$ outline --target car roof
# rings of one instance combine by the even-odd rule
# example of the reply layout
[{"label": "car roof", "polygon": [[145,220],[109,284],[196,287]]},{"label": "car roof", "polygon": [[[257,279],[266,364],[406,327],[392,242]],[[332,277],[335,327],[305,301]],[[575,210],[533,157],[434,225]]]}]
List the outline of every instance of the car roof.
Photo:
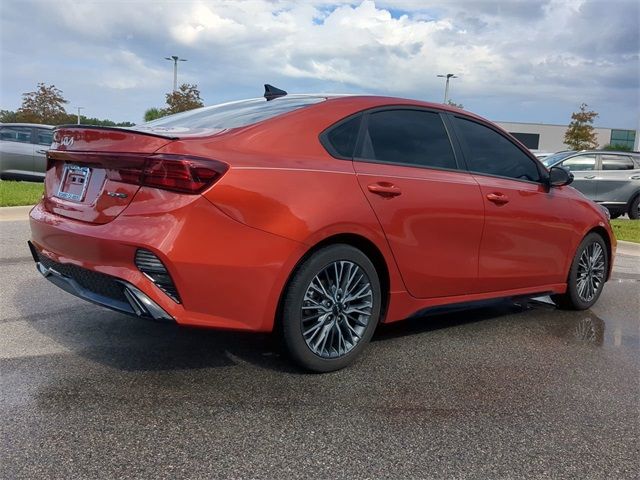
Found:
[{"label": "car roof", "polygon": [[51,129],[55,128],[54,126],[45,124],[27,123],[0,123],[0,126],[11,126],[32,127],[37,127]]},{"label": "car roof", "polygon": [[580,151],[576,151],[572,154],[602,154],[623,155],[635,155],[637,156],[640,152],[633,151],[613,150],[582,150]]}]

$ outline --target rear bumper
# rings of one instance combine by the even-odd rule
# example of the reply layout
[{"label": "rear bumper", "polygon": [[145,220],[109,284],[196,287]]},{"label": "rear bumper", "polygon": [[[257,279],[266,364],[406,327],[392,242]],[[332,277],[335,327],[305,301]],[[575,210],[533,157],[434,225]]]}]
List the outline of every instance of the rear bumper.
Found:
[{"label": "rear bumper", "polygon": [[[108,224],[92,224],[71,219],[49,212],[40,203],[30,212],[31,242],[39,270],[53,283],[76,296],[118,311],[135,315],[174,321],[178,324],[236,330],[267,331],[272,330],[280,294],[291,270],[307,249],[303,244],[247,226],[229,217],[201,196],[188,196],[142,187],[125,211]],[[138,249],[148,249],[164,263],[180,294],[180,303],[173,300],[135,266],[135,254]],[[84,282],[82,278],[86,273],[98,276],[116,289],[97,287],[90,279]]]},{"label": "rear bumper", "polygon": [[88,270],[72,265],[66,265],[55,262],[43,256],[32,243],[28,242],[37,270],[48,280],[55,285],[71,294],[90,302],[123,313],[139,317],[171,322],[175,321],[170,315],[140,290],[126,281]]}]

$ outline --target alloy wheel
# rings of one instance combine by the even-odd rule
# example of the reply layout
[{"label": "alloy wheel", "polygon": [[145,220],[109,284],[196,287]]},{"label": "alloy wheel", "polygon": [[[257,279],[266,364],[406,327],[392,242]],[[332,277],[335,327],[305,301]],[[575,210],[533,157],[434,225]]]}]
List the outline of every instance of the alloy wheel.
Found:
[{"label": "alloy wheel", "polygon": [[312,279],[305,292],[302,307],[302,334],[307,345],[314,354],[324,358],[337,358],[345,355],[356,347],[370,322],[373,309],[373,293],[370,279],[361,267],[350,261],[342,260],[330,263]]},{"label": "alloy wheel", "polygon": [[577,271],[577,292],[580,299],[586,302],[590,302],[598,293],[604,281],[605,273],[605,255],[603,249],[600,244],[596,242],[592,242],[584,248],[579,260]]}]

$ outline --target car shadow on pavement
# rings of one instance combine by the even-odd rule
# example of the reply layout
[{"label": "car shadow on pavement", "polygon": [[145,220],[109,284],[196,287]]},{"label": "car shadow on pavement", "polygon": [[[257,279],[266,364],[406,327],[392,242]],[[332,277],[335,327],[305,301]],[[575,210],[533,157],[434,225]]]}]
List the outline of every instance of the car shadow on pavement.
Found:
[{"label": "car shadow on pavement", "polygon": [[[123,371],[164,371],[227,367],[247,363],[259,368],[295,374],[305,373],[289,361],[276,335],[225,331],[180,327],[170,324],[138,319],[80,301],[65,293],[55,291],[55,295],[65,296],[55,302],[59,307],[43,313],[34,313],[28,299],[29,285],[18,289],[14,304],[24,306],[21,318],[29,327],[60,345],[62,350]],[[477,308],[425,315],[389,325],[381,325],[373,338],[375,342],[478,322],[520,312],[531,307],[511,301],[499,301]],[[53,294],[48,285],[41,285],[48,293]]]}]

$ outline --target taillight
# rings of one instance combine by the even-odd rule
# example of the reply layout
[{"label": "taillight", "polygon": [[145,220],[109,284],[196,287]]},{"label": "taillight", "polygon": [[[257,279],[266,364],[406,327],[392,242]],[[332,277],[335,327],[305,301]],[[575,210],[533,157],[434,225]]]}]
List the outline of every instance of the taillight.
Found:
[{"label": "taillight", "polygon": [[121,156],[113,155],[105,166],[108,178],[112,180],[192,194],[198,193],[210,186],[228,170],[228,164],[214,160],[181,155],[158,154],[144,157],[125,154]]}]

